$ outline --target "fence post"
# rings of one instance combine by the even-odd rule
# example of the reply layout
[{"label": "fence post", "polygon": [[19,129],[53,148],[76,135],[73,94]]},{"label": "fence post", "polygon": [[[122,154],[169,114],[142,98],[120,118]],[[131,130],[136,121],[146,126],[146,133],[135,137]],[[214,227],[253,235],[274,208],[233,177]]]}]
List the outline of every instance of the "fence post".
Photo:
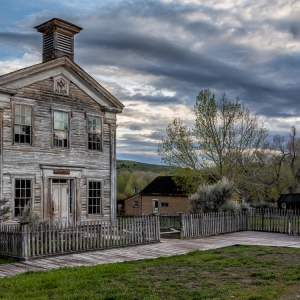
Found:
[{"label": "fence post", "polygon": [[185,234],[184,229],[184,223],[183,225],[184,220],[184,216],[182,212],[179,213],[180,221],[180,239],[184,239]]},{"label": "fence post", "polygon": [[156,235],[155,240],[159,242],[160,242],[160,218],[157,214],[154,219],[154,221],[153,225],[155,226],[156,230],[155,229]]},{"label": "fence post", "polygon": [[29,225],[27,224],[20,224],[21,228],[22,236],[22,247],[21,254],[22,252],[22,257],[24,260],[28,260],[29,258],[29,233],[30,235],[29,229]]}]

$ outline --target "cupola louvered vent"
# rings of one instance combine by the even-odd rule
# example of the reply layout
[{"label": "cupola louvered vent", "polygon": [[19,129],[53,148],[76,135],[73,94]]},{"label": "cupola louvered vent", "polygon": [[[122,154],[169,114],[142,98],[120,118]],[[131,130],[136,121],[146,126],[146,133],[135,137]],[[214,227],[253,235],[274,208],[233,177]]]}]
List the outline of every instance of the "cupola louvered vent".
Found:
[{"label": "cupola louvered vent", "polygon": [[44,37],[44,52],[46,52],[52,50],[54,45],[54,33],[51,33],[45,36]]},{"label": "cupola louvered vent", "polygon": [[60,50],[72,53],[72,37],[59,33],[57,35],[57,49]]},{"label": "cupola louvered vent", "polygon": [[83,29],[73,24],[60,19],[55,18],[51,20],[40,25],[35,27],[39,32],[43,33],[43,62],[44,62],[64,56],[69,57],[72,61],[74,58],[74,35]]}]

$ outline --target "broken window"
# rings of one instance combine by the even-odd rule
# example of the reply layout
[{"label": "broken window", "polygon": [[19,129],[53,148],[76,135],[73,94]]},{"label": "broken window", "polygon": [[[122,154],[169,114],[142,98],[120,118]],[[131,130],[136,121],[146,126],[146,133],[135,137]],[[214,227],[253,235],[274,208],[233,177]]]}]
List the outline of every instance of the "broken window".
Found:
[{"label": "broken window", "polygon": [[69,142],[68,144],[69,138],[69,115],[67,112],[55,111],[54,110],[53,123],[53,146],[56,147],[68,148],[69,146]]},{"label": "broken window", "polygon": [[14,108],[14,142],[16,143],[27,144],[31,144],[31,130],[32,126],[31,111],[31,107],[29,106],[16,104]]},{"label": "broken window", "polygon": [[91,150],[96,150],[100,151],[102,150],[101,143],[102,145],[101,136],[102,132],[101,127],[101,118],[97,117],[88,117],[88,149]]}]

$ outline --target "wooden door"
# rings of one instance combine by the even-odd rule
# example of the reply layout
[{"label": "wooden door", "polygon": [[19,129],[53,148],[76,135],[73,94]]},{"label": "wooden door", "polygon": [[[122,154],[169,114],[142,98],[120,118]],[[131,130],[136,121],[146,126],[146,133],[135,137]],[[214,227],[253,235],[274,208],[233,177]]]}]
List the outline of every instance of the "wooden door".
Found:
[{"label": "wooden door", "polygon": [[52,217],[53,221],[61,221],[68,222],[69,220],[69,187],[67,183],[53,183],[52,186],[52,210],[53,214]]},{"label": "wooden door", "polygon": [[152,200],[153,206],[153,214],[157,214],[158,212],[158,200],[153,200],[155,199]]}]

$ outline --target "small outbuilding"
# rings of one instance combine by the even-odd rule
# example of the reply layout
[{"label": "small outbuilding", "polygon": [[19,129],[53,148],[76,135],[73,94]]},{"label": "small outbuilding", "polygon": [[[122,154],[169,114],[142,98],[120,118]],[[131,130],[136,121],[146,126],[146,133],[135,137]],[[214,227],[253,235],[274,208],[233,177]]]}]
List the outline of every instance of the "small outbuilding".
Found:
[{"label": "small outbuilding", "polygon": [[281,194],[278,200],[278,208],[280,209],[299,210],[300,210],[300,193],[295,193],[291,194]]},{"label": "small outbuilding", "polygon": [[178,187],[172,177],[173,176],[160,176],[156,178],[138,194],[134,195],[131,197],[125,200],[125,215],[157,214],[165,215],[178,214],[179,212],[188,213],[190,208],[189,199],[189,195]]}]

